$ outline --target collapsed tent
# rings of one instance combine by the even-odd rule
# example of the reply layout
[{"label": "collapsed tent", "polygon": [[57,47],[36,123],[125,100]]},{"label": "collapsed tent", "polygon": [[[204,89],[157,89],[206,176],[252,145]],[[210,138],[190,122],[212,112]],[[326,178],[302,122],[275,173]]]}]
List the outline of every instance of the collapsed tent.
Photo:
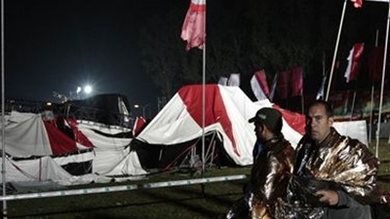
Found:
[{"label": "collapsed tent", "polygon": [[45,181],[50,180],[62,184],[70,185],[91,182],[108,182],[115,176],[135,176],[144,175],[147,173],[141,166],[137,155],[134,151],[130,151],[129,145],[132,139],[127,137],[126,133],[131,131],[127,128],[114,127],[88,121],[77,120],[70,118],[47,116],[47,112],[43,114],[23,113],[12,111],[11,114],[6,116],[5,131],[6,172],[7,182]]},{"label": "collapsed tent", "polygon": [[[7,182],[27,182],[46,181],[50,180],[64,185],[68,185],[92,182],[107,182],[119,176],[138,176],[148,174],[141,166],[139,152],[132,143],[133,139],[127,135],[131,130],[125,127],[113,126],[71,118],[57,117],[47,112],[41,114],[13,112],[6,116],[5,130]],[[284,125],[282,131],[285,137],[295,146],[304,132],[305,121],[303,115],[282,109],[266,100],[254,103],[237,87],[229,87],[214,85],[207,85],[205,131],[209,142],[216,138],[221,143],[221,147],[216,149],[216,153],[223,152],[237,165],[248,165],[252,163],[252,148],[255,142],[254,125],[247,122],[261,107],[274,107],[282,112]],[[161,149],[155,149],[157,145],[164,145],[165,150],[173,145],[179,146],[187,153],[188,144],[197,144],[202,134],[201,121],[201,97],[202,87],[198,85],[184,86],[169,102],[157,116],[138,134],[137,141],[152,145],[145,150],[149,155],[154,151],[161,156]],[[334,125],[341,132],[355,137],[367,143],[365,121],[355,121],[339,123]],[[173,154],[165,160],[170,166],[179,154]]]},{"label": "collapsed tent", "polygon": [[[205,115],[205,133],[215,132],[219,133],[220,140],[223,142],[223,149],[236,164],[241,165],[248,165],[252,164],[252,151],[256,138],[254,134],[254,128],[253,124],[248,123],[248,119],[254,116],[258,109],[265,107],[273,107],[281,111],[283,116],[283,125],[282,132],[286,139],[290,141],[293,146],[296,145],[304,133],[305,119],[303,115],[285,110],[273,104],[267,100],[254,103],[247,97],[239,87],[229,87],[211,84],[206,86]],[[202,85],[189,85],[181,88],[166,105],[135,139],[151,145],[175,145],[199,139],[202,135]],[[345,129],[349,131],[349,135],[356,137],[366,143],[367,141],[366,132],[361,130],[366,130],[365,123],[354,124],[355,129],[344,127],[345,126],[352,127],[343,121],[343,129],[339,129],[337,124],[334,125],[341,133],[345,133]]]},{"label": "collapsed tent", "polygon": [[77,128],[75,121],[71,120],[58,119],[52,118],[50,119],[41,117],[41,114],[25,113],[20,113],[13,110],[10,115],[6,115],[5,120],[5,143],[6,153],[11,156],[20,157],[55,155],[61,155],[74,152],[80,149],[90,148],[93,146],[87,138]]}]

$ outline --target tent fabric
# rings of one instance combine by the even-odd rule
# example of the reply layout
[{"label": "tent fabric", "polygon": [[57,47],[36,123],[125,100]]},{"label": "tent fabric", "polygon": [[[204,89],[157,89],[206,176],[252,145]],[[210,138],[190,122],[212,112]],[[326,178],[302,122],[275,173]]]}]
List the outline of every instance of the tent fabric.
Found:
[{"label": "tent fabric", "polygon": [[[130,138],[125,138],[113,137],[105,135],[102,134],[117,135],[121,132],[115,129],[107,128],[91,124],[81,123],[78,126],[78,128],[87,138],[91,143],[94,146],[95,150],[107,150],[111,149],[115,150],[119,148],[123,148],[129,145],[132,139]],[[126,130],[123,131],[127,131],[127,128]]]},{"label": "tent fabric", "polygon": [[126,155],[115,164],[112,168],[107,171],[102,173],[103,175],[108,176],[129,175],[137,176],[138,175],[144,175],[148,173],[141,167],[141,165],[137,153],[133,151],[129,152],[127,147],[126,151],[127,151]]},{"label": "tent fabric", "polygon": [[53,154],[53,153],[47,132],[46,132],[44,124],[39,114],[27,113],[20,113],[13,110],[10,115],[6,115],[5,118],[6,122],[5,127],[5,145],[6,153],[12,156],[22,157],[26,157],[34,155],[39,156],[49,155]]},{"label": "tent fabric", "polygon": [[[283,125],[282,132],[286,139],[295,147],[304,133],[305,119],[303,115],[283,109],[273,104],[268,100],[253,102],[245,95],[239,87],[230,87],[210,84],[206,86],[206,103],[205,132],[217,131],[221,137],[225,151],[236,164],[241,165],[248,165],[252,164],[252,151],[256,138],[254,132],[254,125],[248,122],[249,118],[253,117],[258,110],[264,107],[272,107],[280,111],[283,116]],[[174,145],[187,142],[201,137],[202,133],[201,121],[202,117],[202,108],[201,99],[202,85],[189,85],[181,88],[166,105],[135,139],[151,145]],[[364,142],[367,142],[367,137],[362,133],[366,130],[365,121],[357,123],[341,122],[341,124],[335,122],[335,128],[342,134],[347,134]]]},{"label": "tent fabric", "polygon": [[[138,157],[135,151],[129,151],[129,146],[132,139],[126,138],[109,137],[105,135],[98,133],[113,134],[119,134],[118,130],[108,128],[91,124],[85,123],[79,123],[78,128],[91,142],[94,146],[94,150],[95,156],[93,163],[92,170],[95,173],[102,175],[144,175],[148,173],[142,168]],[[129,130],[125,129],[121,131],[127,132]]]},{"label": "tent fabric", "polygon": [[70,132],[74,132],[73,136],[69,136],[57,126],[57,122],[64,118],[60,118],[57,120],[43,120],[41,114],[25,113],[20,113],[13,110],[10,115],[6,115],[5,134],[6,137],[5,142],[6,153],[12,156],[17,157],[42,156],[53,155],[62,155],[74,152],[80,149],[91,148],[93,145],[83,134],[77,130],[77,125],[73,120],[72,127],[69,127]]},{"label": "tent fabric", "polygon": [[73,152],[78,150],[77,149],[76,142],[68,136],[59,130],[53,123],[46,121],[45,120],[44,124],[49,140],[51,148],[52,148],[52,154],[57,155],[61,154],[65,154]]},{"label": "tent fabric", "polygon": [[[107,126],[104,127],[98,124],[91,122],[82,122],[70,119],[61,118],[63,123],[58,123],[52,120],[44,120],[40,114],[12,112],[6,118],[5,130],[6,132],[6,150],[7,154],[6,163],[7,174],[6,176],[7,182],[52,181],[64,185],[70,185],[97,182],[107,182],[113,179],[105,176],[125,175],[130,176],[138,176],[148,174],[141,166],[136,152],[129,150],[129,145],[132,139],[127,137],[119,138],[124,133],[128,133],[130,129]],[[73,167],[83,175],[78,174],[73,175],[68,172]],[[88,169],[84,169],[86,163],[90,163]],[[81,150],[86,147],[88,150]],[[65,133],[63,129],[67,129]]]},{"label": "tent fabric", "polygon": [[[217,85],[206,85],[206,119],[205,132],[216,131],[221,134],[225,151],[233,160],[237,165],[248,165],[252,163],[252,149],[256,139],[254,132],[254,125],[248,123],[248,119],[252,117],[259,108],[266,107],[272,107],[271,103],[265,100],[260,102],[254,103],[245,95],[239,87],[229,87]],[[139,135],[136,139],[151,144],[155,144],[172,145],[186,142],[200,137],[202,133],[201,122],[201,85],[190,85],[180,89],[161,111]],[[298,142],[301,135],[293,129],[284,121],[285,124],[283,130],[286,137],[295,144]]]},{"label": "tent fabric", "polygon": [[18,182],[23,181],[45,181],[49,180],[56,181],[62,181],[67,180],[73,176],[67,172],[57,164],[53,160],[51,157],[46,156],[36,159],[31,159],[18,161],[14,161],[10,159],[6,158],[6,169],[7,173],[6,178],[7,182],[12,181]]},{"label": "tent fabric", "polygon": [[367,146],[368,146],[368,139],[367,134],[366,121],[364,120],[356,120],[358,121],[338,122],[334,122],[333,126],[336,130],[344,135],[357,139],[361,142]]}]

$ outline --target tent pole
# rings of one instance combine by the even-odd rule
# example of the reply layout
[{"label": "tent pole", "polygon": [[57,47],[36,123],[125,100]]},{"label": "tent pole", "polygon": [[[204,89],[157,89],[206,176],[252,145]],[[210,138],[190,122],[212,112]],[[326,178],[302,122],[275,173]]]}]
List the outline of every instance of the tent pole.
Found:
[{"label": "tent pole", "polygon": [[340,37],[342,29],[343,23],[346,7],[347,0],[344,0],[343,8],[340,21],[338,33],[335,48],[332,63],[329,79],[328,83],[327,90],[325,98],[325,101],[328,101],[330,90],[331,87],[333,74],[336,60],[337,53]]},{"label": "tent pole", "polygon": [[[1,0],[1,88],[2,86],[1,93],[1,131],[2,153],[2,168],[1,172],[2,174],[2,196],[5,197],[6,195],[6,172],[5,151],[5,66],[5,60],[4,56],[5,52],[4,36],[4,0]],[[7,204],[6,200],[3,200],[3,207],[2,214],[3,218],[7,218]]]},{"label": "tent pole", "polygon": [[380,131],[381,117],[383,100],[384,86],[385,77],[386,65],[387,54],[388,40],[389,32],[390,12],[390,0],[388,3],[388,13],[386,31],[385,43],[384,52],[383,62],[382,73],[381,89],[380,93],[379,112],[378,119],[376,135],[376,148],[375,153],[377,158],[379,158],[379,143]]},{"label": "tent pole", "polygon": [[[205,35],[204,40],[203,54],[202,69],[202,175],[205,171],[205,106],[205,102],[206,82],[206,37]],[[206,21],[207,11],[207,7],[206,7],[204,23],[204,27],[203,34],[206,34]],[[205,1],[205,6],[206,4],[206,0]]]}]

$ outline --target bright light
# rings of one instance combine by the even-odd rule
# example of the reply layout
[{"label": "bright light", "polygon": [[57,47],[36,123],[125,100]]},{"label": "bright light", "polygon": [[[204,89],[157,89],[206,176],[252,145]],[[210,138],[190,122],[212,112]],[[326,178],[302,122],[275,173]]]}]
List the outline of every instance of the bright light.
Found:
[{"label": "bright light", "polygon": [[83,89],[79,86],[78,85],[76,92],[78,95],[82,90]]},{"label": "bright light", "polygon": [[90,94],[92,91],[92,86],[88,85],[87,84],[84,88],[84,92],[87,94]]},{"label": "bright light", "polygon": [[136,105],[135,103],[134,108],[139,108],[140,107],[137,103]]},{"label": "bright light", "polygon": [[53,104],[51,102],[47,102],[46,104],[47,106],[51,106]]}]

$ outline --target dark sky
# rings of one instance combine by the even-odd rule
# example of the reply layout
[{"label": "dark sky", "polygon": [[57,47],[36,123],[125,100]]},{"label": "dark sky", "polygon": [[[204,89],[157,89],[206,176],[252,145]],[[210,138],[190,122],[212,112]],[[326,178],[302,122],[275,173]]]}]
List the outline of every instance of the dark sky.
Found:
[{"label": "dark sky", "polygon": [[[88,83],[92,84],[96,93],[119,93],[127,96],[131,104],[156,104],[156,100],[160,93],[145,73],[141,63],[142,58],[138,46],[138,40],[140,36],[140,29],[149,17],[156,12],[163,13],[174,4],[182,8],[184,13],[179,15],[177,19],[183,20],[190,0],[47,0],[5,0],[5,26],[6,98],[21,98],[29,100],[54,100],[53,91],[69,96],[69,92],[75,92],[77,87]],[[227,5],[228,0],[212,0],[208,4],[210,10],[218,10]],[[387,11],[383,10],[380,15],[374,16],[384,22]],[[177,37],[180,42],[180,29],[177,29]],[[370,8],[375,3],[367,3],[365,7]],[[349,52],[349,48],[339,52],[340,54]],[[344,25],[343,39],[348,28]],[[341,7],[336,10],[341,12]]]},{"label": "dark sky", "polygon": [[[6,97],[19,98],[30,100],[53,100],[53,91],[69,96],[69,92],[75,92],[77,87],[88,83],[92,84],[96,93],[119,93],[127,96],[131,104],[139,103],[144,104],[155,102],[160,94],[143,70],[137,42],[140,25],[153,10],[164,10],[160,0],[116,0],[112,1],[88,0],[12,0],[5,2],[5,23]],[[189,5],[184,0],[182,4]]]}]

